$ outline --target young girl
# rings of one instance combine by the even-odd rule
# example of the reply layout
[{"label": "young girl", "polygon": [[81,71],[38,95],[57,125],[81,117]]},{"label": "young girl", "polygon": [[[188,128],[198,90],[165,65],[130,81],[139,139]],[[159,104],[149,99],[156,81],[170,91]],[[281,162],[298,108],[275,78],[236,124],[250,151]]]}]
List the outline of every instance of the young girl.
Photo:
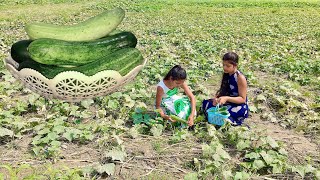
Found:
[{"label": "young girl", "polygon": [[[188,118],[188,125],[193,127],[193,123],[196,110],[196,102],[195,98],[185,81],[187,77],[186,71],[180,65],[176,65],[168,72],[164,79],[159,82],[157,86],[156,99],[156,108],[159,112],[162,118],[175,122],[168,115],[173,114],[177,115],[182,118]],[[177,96],[178,92],[178,88],[182,88],[188,97],[182,98],[184,97]],[[191,109],[190,106],[190,100],[191,102]]]},{"label": "young girl", "polygon": [[244,119],[248,117],[249,109],[247,103],[247,81],[244,75],[237,69],[238,63],[238,55],[233,52],[227,52],[223,57],[223,68],[224,72],[220,88],[217,92],[215,98],[203,101],[203,109],[205,113],[208,108],[215,106],[219,103],[219,105],[223,105],[227,106],[229,111],[230,115],[229,119],[233,125],[240,125],[243,123]]}]

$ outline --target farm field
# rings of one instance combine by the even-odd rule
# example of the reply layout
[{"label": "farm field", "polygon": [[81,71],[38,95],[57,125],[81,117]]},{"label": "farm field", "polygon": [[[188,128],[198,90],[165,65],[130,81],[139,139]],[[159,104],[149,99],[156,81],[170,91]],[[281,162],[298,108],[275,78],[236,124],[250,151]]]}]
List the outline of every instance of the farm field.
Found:
[{"label": "farm field", "polygon": [[[83,21],[106,10],[118,7],[123,8],[127,14],[117,30],[134,32],[138,40],[137,48],[147,60],[147,64],[134,80],[116,92],[106,96],[85,100],[78,103],[69,103],[56,99],[48,100],[26,88],[10,74],[1,60],[0,68],[0,179],[172,179],[320,179],[320,28],[320,0],[263,0],[259,1],[221,0],[214,1],[206,0],[136,0],[132,1],[118,0],[94,0],[90,1],[80,0],[18,0],[14,1],[0,1],[0,59],[9,57],[11,45],[19,40],[28,39],[24,26],[31,22],[44,22],[53,24],[70,25]],[[221,56],[228,51],[238,52],[240,59],[240,69],[248,79],[248,97],[250,109],[250,115],[246,122],[248,126],[234,127],[228,125],[218,130],[203,120],[203,116],[198,116],[194,132],[173,127],[154,115],[153,110],[157,83],[173,65],[180,64],[187,69],[188,83],[197,99],[197,107],[200,107],[201,101],[212,96],[219,89],[222,73]]]}]

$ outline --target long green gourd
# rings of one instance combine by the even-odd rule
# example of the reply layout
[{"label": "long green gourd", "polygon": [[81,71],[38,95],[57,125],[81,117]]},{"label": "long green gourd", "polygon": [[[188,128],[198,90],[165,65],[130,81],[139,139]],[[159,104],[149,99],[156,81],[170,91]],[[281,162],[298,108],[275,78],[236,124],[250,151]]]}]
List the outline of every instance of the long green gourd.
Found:
[{"label": "long green gourd", "polygon": [[120,48],[135,47],[137,43],[137,39],[133,33],[129,32],[123,32],[93,41],[77,41],[79,42],[71,41],[66,41],[54,39],[48,39],[44,38],[35,40],[28,46],[28,50],[32,59],[42,64],[62,66],[68,65],[73,66],[77,66],[89,63],[94,60],[99,59],[120,49]]},{"label": "long green gourd", "polygon": [[31,59],[32,60],[27,50],[27,49],[29,45],[32,41],[33,40],[22,40],[15,42],[11,47],[10,51],[11,53],[11,57],[18,63],[22,63],[20,62],[26,61]]},{"label": "long green gourd", "polygon": [[[20,62],[31,60],[33,61],[28,51],[28,47],[33,40],[28,39],[24,39],[16,42],[12,45],[10,50],[11,56],[17,63],[22,63]],[[109,36],[114,36],[112,35],[118,34],[125,31],[121,31],[116,29],[117,30],[114,30],[106,36],[102,38],[105,38]]]},{"label": "long green gourd", "polygon": [[30,23],[26,25],[25,30],[30,39],[48,38],[64,40],[69,41],[85,41],[94,40],[105,36],[115,29],[122,21],[125,16],[125,11],[120,8],[114,8],[116,9],[109,10],[97,15],[77,24],[73,25],[58,25],[43,23]]},{"label": "long green gourd", "polygon": [[175,115],[170,115],[171,119],[176,121],[179,122],[183,123],[187,123],[187,121]]},{"label": "long green gourd", "polygon": [[39,63],[35,61],[24,61],[19,64],[18,71],[25,68],[29,68],[33,69],[37,71],[49,79],[53,78],[58,74],[65,71],[75,71],[80,72],[88,76],[92,76],[101,71],[106,70],[114,70],[119,72],[123,76],[125,75],[137,66],[143,63],[144,59],[141,53],[138,49],[134,48],[125,48],[117,51],[104,57],[87,64],[81,66],[69,68],[55,66],[53,65],[47,65]]}]

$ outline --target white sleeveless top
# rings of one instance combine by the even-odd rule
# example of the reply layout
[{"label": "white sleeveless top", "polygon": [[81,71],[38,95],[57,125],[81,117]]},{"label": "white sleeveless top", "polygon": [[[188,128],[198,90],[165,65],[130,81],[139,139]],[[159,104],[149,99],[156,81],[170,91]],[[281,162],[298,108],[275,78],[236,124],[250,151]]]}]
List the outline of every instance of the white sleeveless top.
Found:
[{"label": "white sleeveless top", "polygon": [[169,89],[165,84],[163,80],[162,80],[156,85],[159,86],[163,89],[164,93],[162,97],[162,98],[166,98],[170,96],[171,97],[173,95],[178,93],[178,89],[176,88],[173,89]]},{"label": "white sleeveless top", "polygon": [[170,89],[166,86],[163,80],[162,80],[156,85],[159,86],[163,89],[164,93],[164,96],[163,94],[162,98],[166,98],[168,96],[167,93]]}]

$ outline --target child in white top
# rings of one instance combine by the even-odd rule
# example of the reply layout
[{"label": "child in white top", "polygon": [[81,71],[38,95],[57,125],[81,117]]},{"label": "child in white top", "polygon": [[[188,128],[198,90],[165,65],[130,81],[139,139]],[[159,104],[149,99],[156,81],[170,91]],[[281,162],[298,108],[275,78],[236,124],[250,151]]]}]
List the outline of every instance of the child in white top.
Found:
[{"label": "child in white top", "polygon": [[[170,118],[169,114],[173,114],[178,112],[173,112],[167,109],[165,105],[164,104],[165,100],[169,99],[169,98],[177,100],[177,102],[188,103],[192,104],[191,105],[191,109],[186,110],[182,110],[181,113],[185,113],[183,112],[189,111],[190,115],[186,118],[188,118],[188,124],[189,126],[193,126],[194,122],[194,118],[196,114],[196,100],[193,94],[188,86],[185,81],[187,77],[186,71],[180,65],[176,65],[170,70],[163,80],[160,81],[157,86],[156,99],[156,108],[159,112],[162,118],[173,122],[175,121]],[[187,102],[185,98],[180,98],[182,97],[177,96],[178,90],[178,88],[182,88],[188,97]],[[186,106],[190,108],[190,105]]]}]

